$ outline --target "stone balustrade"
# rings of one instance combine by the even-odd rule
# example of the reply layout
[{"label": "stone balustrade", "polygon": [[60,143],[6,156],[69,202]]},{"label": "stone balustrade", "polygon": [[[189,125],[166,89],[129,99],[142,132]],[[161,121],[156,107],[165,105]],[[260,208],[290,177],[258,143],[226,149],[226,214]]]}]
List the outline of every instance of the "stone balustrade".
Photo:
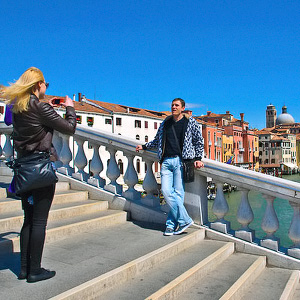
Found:
[{"label": "stone balustrade", "polygon": [[[186,184],[186,191],[185,204],[189,213],[195,221],[225,234],[229,234],[252,243],[256,243],[255,232],[250,227],[254,217],[248,196],[249,191],[255,190],[262,194],[267,203],[261,223],[261,228],[265,233],[265,237],[259,240],[259,245],[277,251],[283,251],[280,242],[275,235],[279,227],[278,217],[274,208],[274,201],[276,197],[288,200],[294,212],[291,218],[288,236],[293,241],[294,245],[285,251],[287,255],[300,258],[300,184],[298,183],[244,169],[207,159],[203,159],[205,167],[195,172],[195,182]],[[157,210],[166,211],[165,205],[161,205],[159,196],[158,185],[153,170],[153,163],[157,160],[156,151],[143,151],[136,153],[135,148],[138,143],[136,140],[85,126],[79,125],[73,138],[56,132],[53,141],[59,156],[58,172],[74,178],[78,180],[109,192],[153,209]],[[240,226],[239,230],[231,230],[229,221],[225,219],[228,213],[229,207],[223,191],[224,182],[237,186],[241,193],[240,203],[236,215],[236,219]],[[11,159],[13,151],[10,135],[12,129],[0,123],[1,142],[0,151],[4,160]],[[211,178],[217,187],[217,191],[212,210],[217,219],[210,223],[208,219],[207,178]],[[137,155],[147,164],[147,171],[143,183],[144,196],[136,188],[138,177],[134,164],[134,159]],[[117,181],[120,176],[120,170],[116,160],[116,154],[119,150],[126,159],[126,171],[124,177],[126,188]],[[103,150],[111,156],[108,161],[103,159]],[[106,169],[106,176],[100,175]]]}]

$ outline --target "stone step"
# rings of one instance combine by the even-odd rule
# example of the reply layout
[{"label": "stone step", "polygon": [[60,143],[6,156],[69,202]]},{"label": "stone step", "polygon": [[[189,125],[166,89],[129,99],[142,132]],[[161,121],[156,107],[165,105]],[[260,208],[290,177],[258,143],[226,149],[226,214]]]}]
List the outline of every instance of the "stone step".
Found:
[{"label": "stone step", "polygon": [[299,270],[295,271],[292,273],[297,272],[298,274],[296,275],[291,275],[297,278],[296,279],[291,281],[290,283],[290,280],[288,284],[291,284],[290,289],[292,289],[292,293],[291,291],[288,295],[291,293],[293,295],[289,298],[284,298],[280,300],[292,299],[296,300],[300,299],[300,290],[299,275]]},{"label": "stone step", "polygon": [[[237,252],[230,256],[225,260],[218,265],[215,269],[210,270],[204,275],[200,272],[199,276],[193,283],[193,285],[186,286],[184,291],[181,290],[180,294],[175,298],[180,300],[187,299],[192,300],[201,298],[202,299],[222,299],[222,296],[244,275],[247,270],[253,266],[257,259],[257,256]],[[235,298],[234,297],[231,299],[240,299],[239,297]],[[154,300],[158,298],[153,297]]]},{"label": "stone step", "polygon": [[[7,196],[7,189],[6,189],[9,185],[10,181],[11,183],[12,178],[5,177],[7,182],[8,183],[1,182],[0,185],[1,186],[0,189],[0,199],[8,197]],[[67,182],[60,181],[56,183],[56,192],[60,192],[70,190],[70,184]],[[2,177],[3,180],[3,176],[0,176],[0,182]],[[3,187],[4,186],[6,187]]]},{"label": "stone step", "polygon": [[[105,299],[120,299],[124,300],[135,299],[176,299],[176,296],[172,294],[156,293],[157,291],[168,290],[170,285],[175,282],[180,284],[182,275],[183,273],[188,272],[193,269],[200,263],[198,262],[210,261],[210,265],[213,269],[220,260],[225,259],[227,251],[229,256],[233,249],[233,244],[221,242],[214,243],[214,242],[207,240],[199,240],[196,244],[173,256],[169,256],[163,261],[149,269],[145,269],[135,275],[131,273],[127,282],[121,285],[119,284],[108,292],[102,295],[98,298]],[[205,269],[202,269],[203,275],[205,277]]]},{"label": "stone step", "polygon": [[[63,239],[70,235],[87,232],[96,228],[98,229],[103,229],[107,227],[112,225],[125,223],[127,219],[127,213],[123,211],[109,210],[105,211],[100,211],[95,213],[91,213],[77,216],[71,216],[67,218],[63,219],[53,220],[48,222],[46,238],[46,242],[53,242],[58,240]],[[5,233],[1,234],[0,243],[0,253],[19,252],[19,231],[12,231]]]},{"label": "stone step", "polygon": [[[86,191],[82,191],[70,190],[68,191],[61,191],[56,193],[53,200],[53,204],[58,203],[71,203],[71,202],[87,200],[88,198],[88,192]],[[21,201],[19,200],[14,199],[10,198],[4,198],[0,199],[0,214],[5,213],[16,211],[20,211],[22,210]]]},{"label": "stone step", "polygon": [[297,288],[300,288],[300,284],[299,282],[300,276],[299,278],[300,273],[299,270],[296,270],[292,271],[288,281],[282,294],[281,295],[280,300],[296,299],[300,299],[300,294],[297,294]]},{"label": "stone step", "polygon": [[[51,207],[48,220],[50,222],[58,219],[69,218],[73,216],[77,216],[82,214],[93,213],[93,212],[107,210],[108,208],[108,201],[83,200],[85,201],[68,202],[64,203],[58,203],[54,202],[54,203]],[[4,232],[15,230],[20,230],[23,223],[23,211],[19,210],[15,211],[6,213],[0,213],[0,234]]]},{"label": "stone step", "polygon": [[[246,288],[244,295],[242,299],[245,300],[261,299],[268,300],[281,299],[282,294],[283,294],[293,272],[294,271],[286,269],[280,268],[270,268],[265,269],[262,273],[254,282],[247,290]],[[288,299],[293,299],[291,298],[285,298]],[[299,283],[299,278],[298,281]]]},{"label": "stone step", "polygon": [[[0,299],[24,299],[39,300],[48,299],[97,278],[102,275],[119,268],[136,260],[152,252],[157,251],[158,255],[150,255],[146,261],[140,260],[139,268],[144,269],[149,269],[153,264],[157,265],[164,259],[175,254],[196,243],[197,240],[203,238],[204,234],[203,230],[189,228],[186,234],[168,237],[163,236],[164,226],[138,222],[126,222],[106,227],[104,231],[100,228],[89,228],[85,231],[71,236],[66,235],[64,239],[53,242],[46,241],[42,263],[44,267],[56,270],[57,274],[54,278],[34,284],[29,284],[24,281],[17,281],[16,277],[19,271],[19,253],[11,253],[4,256],[0,256],[0,276],[1,280]],[[182,239],[186,240],[170,248],[166,248],[161,251],[157,250],[173,242],[176,242]],[[123,271],[121,277],[115,278],[113,282],[117,284],[119,280],[123,280],[124,274],[130,275],[130,271]],[[131,267],[132,272],[136,271],[135,265]],[[77,299],[88,299],[85,296]],[[192,235],[195,231],[196,235]]]}]

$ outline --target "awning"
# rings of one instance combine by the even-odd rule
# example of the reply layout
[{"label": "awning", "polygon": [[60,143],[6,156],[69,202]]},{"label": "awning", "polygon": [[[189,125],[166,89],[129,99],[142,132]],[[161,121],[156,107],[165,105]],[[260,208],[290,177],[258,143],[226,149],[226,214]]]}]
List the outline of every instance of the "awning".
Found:
[{"label": "awning", "polygon": [[294,164],[290,163],[283,163],[283,165],[291,169],[298,169],[298,166]]}]

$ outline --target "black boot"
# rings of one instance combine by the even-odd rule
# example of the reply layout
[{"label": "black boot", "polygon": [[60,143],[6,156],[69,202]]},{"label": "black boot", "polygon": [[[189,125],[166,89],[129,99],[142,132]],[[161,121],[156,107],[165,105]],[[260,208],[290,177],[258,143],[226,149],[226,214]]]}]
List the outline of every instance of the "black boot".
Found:
[{"label": "black boot", "polygon": [[23,280],[27,278],[27,268],[21,268],[21,270],[18,276],[19,281],[20,280]]},{"label": "black boot", "polygon": [[49,279],[55,276],[56,274],[56,272],[55,271],[51,271],[43,268],[41,268],[37,271],[29,274],[27,278],[27,282],[31,283],[35,282]]}]

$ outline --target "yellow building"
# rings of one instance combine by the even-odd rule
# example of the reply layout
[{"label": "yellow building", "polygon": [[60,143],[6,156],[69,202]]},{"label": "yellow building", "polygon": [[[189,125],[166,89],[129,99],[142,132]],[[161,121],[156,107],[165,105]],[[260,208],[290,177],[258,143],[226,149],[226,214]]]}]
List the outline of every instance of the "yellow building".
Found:
[{"label": "yellow building", "polygon": [[233,153],[233,136],[231,135],[227,135],[223,134],[222,137],[222,152],[223,160],[221,160],[225,163],[232,157]]}]

